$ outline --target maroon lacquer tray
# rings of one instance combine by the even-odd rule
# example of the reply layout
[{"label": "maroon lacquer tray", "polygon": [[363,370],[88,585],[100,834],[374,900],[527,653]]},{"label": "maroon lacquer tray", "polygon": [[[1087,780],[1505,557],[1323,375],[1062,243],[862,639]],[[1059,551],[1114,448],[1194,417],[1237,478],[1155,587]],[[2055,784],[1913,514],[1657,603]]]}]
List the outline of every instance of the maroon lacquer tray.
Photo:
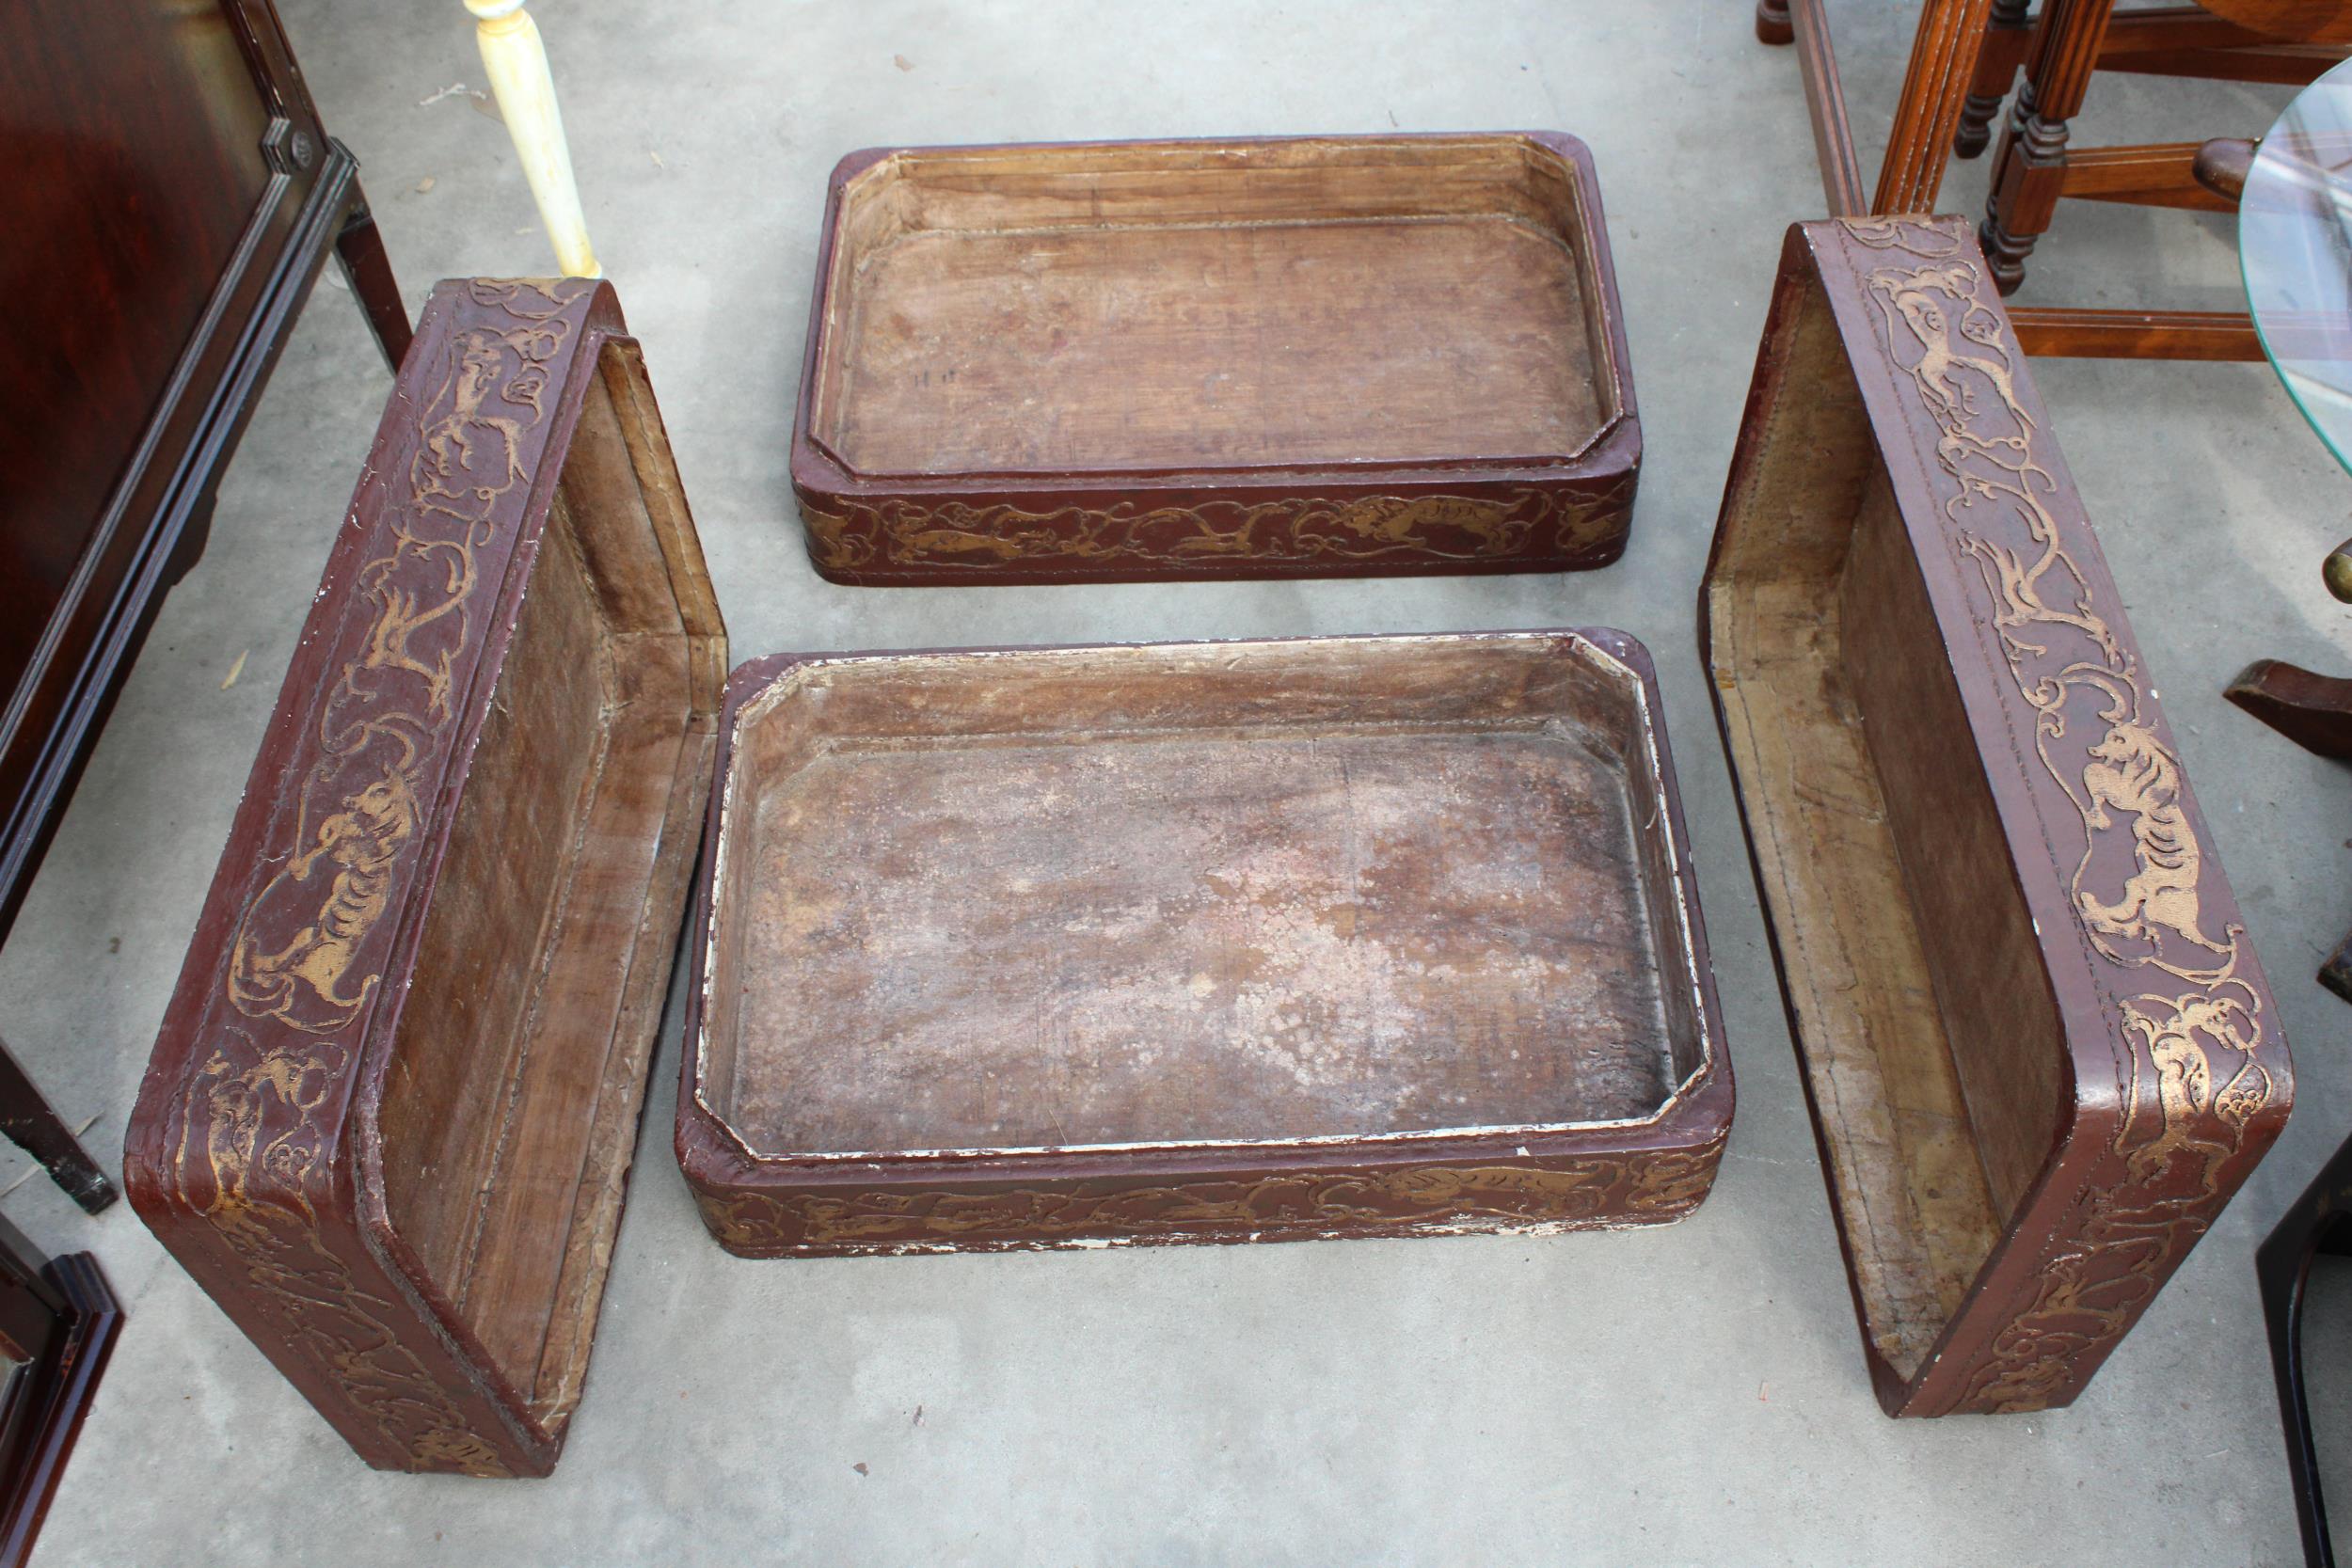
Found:
[{"label": "maroon lacquer tray", "polygon": [[1583,144],[1558,134],[1492,134],[871,150],[845,158],[832,179],[791,455],[792,479],[817,570],[840,583],[922,584],[1553,570],[1604,566],[1625,549],[1641,450],[1632,383],[1596,178]]},{"label": "maroon lacquer tray", "polygon": [[731,677],[699,912],[678,1127],[679,1156],[714,1235],[739,1254],[778,1256],[1571,1228],[1662,1223],[1689,1212],[1710,1185],[1732,1114],[1732,1084],[1649,658],[1623,634],[1597,630],[771,657]]}]

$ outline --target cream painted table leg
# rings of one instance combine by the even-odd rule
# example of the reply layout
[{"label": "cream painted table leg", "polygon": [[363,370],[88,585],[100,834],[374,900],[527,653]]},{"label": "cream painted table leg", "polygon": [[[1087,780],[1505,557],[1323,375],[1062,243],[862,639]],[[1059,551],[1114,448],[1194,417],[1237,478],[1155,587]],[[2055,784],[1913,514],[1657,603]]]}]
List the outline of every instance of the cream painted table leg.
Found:
[{"label": "cream painted table leg", "polygon": [[599,278],[603,273],[590,245],[546,52],[534,22],[523,8],[524,0],[464,0],[468,9],[477,18],[478,43],[489,82],[523,166],[564,275]]}]

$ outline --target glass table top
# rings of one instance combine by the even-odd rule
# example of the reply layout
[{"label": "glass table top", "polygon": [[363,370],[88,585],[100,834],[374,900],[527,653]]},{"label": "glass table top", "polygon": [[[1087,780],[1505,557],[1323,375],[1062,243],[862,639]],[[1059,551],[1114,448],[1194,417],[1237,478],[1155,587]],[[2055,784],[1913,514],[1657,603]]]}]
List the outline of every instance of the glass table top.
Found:
[{"label": "glass table top", "polygon": [[2249,307],[2264,349],[2300,410],[2341,464],[2352,469],[2352,60],[2338,65],[2299,93],[2263,140],[2249,172],[2239,205],[2239,253]]}]

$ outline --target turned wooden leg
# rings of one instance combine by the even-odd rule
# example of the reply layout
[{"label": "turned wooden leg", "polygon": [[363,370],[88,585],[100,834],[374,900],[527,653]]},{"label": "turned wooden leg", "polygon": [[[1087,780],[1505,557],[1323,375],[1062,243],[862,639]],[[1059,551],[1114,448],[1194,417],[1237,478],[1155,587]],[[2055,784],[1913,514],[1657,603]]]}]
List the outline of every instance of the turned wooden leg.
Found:
[{"label": "turned wooden leg", "polygon": [[1962,158],[1975,158],[1990,145],[1992,123],[2013,85],[2021,55],[2018,40],[2028,34],[2028,0],[1993,0],[1985,36],[1968,95],[1963,102],[1953,141],[1954,154]]},{"label": "turned wooden leg", "polygon": [[87,1212],[98,1213],[117,1200],[117,1190],[17,1063],[11,1052],[0,1041],[0,1131],[43,1165],[59,1186]]},{"label": "turned wooden leg", "polygon": [[1794,34],[1788,0],[1756,0],[1755,14],[1755,28],[1757,38],[1766,44],[1786,46],[1793,41]]},{"label": "turned wooden leg", "polygon": [[2052,220],[2064,179],[2069,122],[2081,108],[2111,12],[2112,0],[2045,0],[2028,69],[1998,151],[1986,214],[1979,237],[1997,289],[2005,295],[2022,285],[2025,261]]},{"label": "turned wooden leg", "polygon": [[535,24],[523,8],[524,0],[464,0],[477,21],[477,39],[485,67],[564,275],[599,278],[603,273],[590,245],[546,52]]},{"label": "turned wooden leg", "polygon": [[352,205],[336,241],[339,262],[369,322],[389,366],[396,375],[412,340],[412,329],[377,229],[363,193],[355,180],[352,186]]}]

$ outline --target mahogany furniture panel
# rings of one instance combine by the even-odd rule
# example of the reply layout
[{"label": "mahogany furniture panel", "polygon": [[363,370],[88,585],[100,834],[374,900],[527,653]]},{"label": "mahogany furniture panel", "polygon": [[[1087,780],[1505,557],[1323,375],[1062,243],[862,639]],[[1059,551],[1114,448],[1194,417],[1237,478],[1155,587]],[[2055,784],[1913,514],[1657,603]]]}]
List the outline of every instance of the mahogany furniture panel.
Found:
[{"label": "mahogany furniture panel", "polygon": [[1709,1187],[1730,1120],[1733,1088],[1648,657],[1622,633],[1583,631],[776,657],[748,663],[730,680],[679,1105],[678,1154],[716,1237],[748,1257],[1579,1228],[1669,1222],[1694,1208]]},{"label": "mahogany furniture panel", "polygon": [[1981,258],[1959,219],[1887,217],[1799,225],[1789,232],[1702,594],[1701,633],[1879,1398],[1895,1416],[2042,1409],[2073,1400],[2273,1141],[2292,1101],[2292,1068],[2275,1010],[2105,566]]},{"label": "mahogany furniture panel", "polygon": [[[22,0],[0,9],[0,135],[12,165],[0,189],[0,295],[9,303],[0,348],[0,937],[7,933],[162,595],[201,551],[215,484],[325,257],[338,247],[389,359],[405,352],[409,326],[347,151],[326,135],[268,0]],[[0,1118],[87,1209],[112,1202],[114,1189],[9,1061],[0,1058]]]},{"label": "mahogany furniture panel", "polygon": [[1529,134],[876,150],[843,159],[831,183],[790,467],[814,563],[831,580],[869,585],[1572,569],[1602,565],[1623,553],[1640,456],[1639,424],[1597,182],[1584,146],[1565,135]]},{"label": "mahogany furniture panel", "polygon": [[589,280],[443,282],[394,389],[235,821],[135,1111],[124,1157],[133,1205],[183,1264],[369,1463],[381,1468],[531,1476],[550,1470],[582,1385],[706,798],[724,661],[723,630],[639,353],[611,289]]}]

